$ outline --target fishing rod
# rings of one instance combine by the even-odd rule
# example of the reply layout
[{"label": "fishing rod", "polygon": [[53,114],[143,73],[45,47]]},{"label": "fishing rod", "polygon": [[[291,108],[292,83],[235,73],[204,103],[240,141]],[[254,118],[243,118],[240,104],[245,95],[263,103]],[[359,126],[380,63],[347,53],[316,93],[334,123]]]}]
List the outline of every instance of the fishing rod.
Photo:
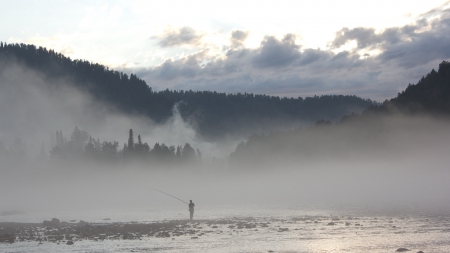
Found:
[{"label": "fishing rod", "polygon": [[150,187],[150,189],[154,190],[155,191],[159,192],[174,198],[184,203],[188,204],[190,204],[174,196],[162,191],[155,189]]}]

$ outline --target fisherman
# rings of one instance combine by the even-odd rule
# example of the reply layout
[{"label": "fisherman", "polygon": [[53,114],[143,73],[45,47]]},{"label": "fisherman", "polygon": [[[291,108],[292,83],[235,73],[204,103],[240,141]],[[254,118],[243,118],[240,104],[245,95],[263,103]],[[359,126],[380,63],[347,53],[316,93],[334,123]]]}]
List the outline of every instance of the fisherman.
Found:
[{"label": "fisherman", "polygon": [[193,220],[194,208],[195,205],[192,201],[191,199],[189,205],[190,216],[190,220]]}]

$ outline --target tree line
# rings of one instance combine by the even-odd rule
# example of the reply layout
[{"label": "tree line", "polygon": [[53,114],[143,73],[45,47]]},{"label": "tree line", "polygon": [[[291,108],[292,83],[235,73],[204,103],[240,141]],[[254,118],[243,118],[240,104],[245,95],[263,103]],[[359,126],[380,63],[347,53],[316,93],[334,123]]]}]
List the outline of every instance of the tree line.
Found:
[{"label": "tree line", "polygon": [[100,141],[100,138],[95,139],[85,131],[75,127],[69,139],[60,131],[56,131],[55,137],[56,141],[48,156],[42,143],[38,157],[30,157],[29,150],[26,142],[17,137],[12,144],[7,149],[2,141],[0,141],[0,160],[5,161],[17,162],[36,159],[35,160],[43,162],[48,161],[52,162],[55,161],[72,161],[76,162],[80,159],[89,161],[93,161],[109,163],[119,163],[136,162],[153,164],[155,163],[169,165],[196,165],[202,163],[202,157],[199,149],[195,149],[188,143],[181,145],[167,145],[163,143],[155,143],[152,148],[148,143],[143,141],[139,134],[135,142],[133,130],[129,129],[128,140],[120,149],[118,141]]},{"label": "tree line", "polygon": [[148,143],[143,141],[139,134],[135,142],[133,130],[129,130],[127,143],[124,143],[120,150],[118,141],[104,141],[102,142],[98,139],[93,138],[87,132],[75,127],[69,141],[63,136],[62,131],[56,131],[56,144],[50,152],[50,160],[73,159],[84,158],[107,162],[130,161],[169,163],[174,163],[193,164],[201,161],[201,153],[199,149],[196,150],[188,143],[176,146],[172,145],[168,146],[163,143],[155,143],[152,148]]}]

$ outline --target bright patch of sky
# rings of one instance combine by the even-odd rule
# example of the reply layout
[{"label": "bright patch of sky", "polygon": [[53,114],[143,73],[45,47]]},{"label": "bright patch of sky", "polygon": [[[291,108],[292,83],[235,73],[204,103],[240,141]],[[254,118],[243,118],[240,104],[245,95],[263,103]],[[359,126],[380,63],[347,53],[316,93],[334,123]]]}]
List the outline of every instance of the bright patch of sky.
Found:
[{"label": "bright patch of sky", "polygon": [[[62,1],[49,0],[45,1],[9,1],[0,11],[0,19],[3,25],[0,31],[0,39],[11,43],[17,42],[30,43],[50,47],[74,58],[81,58],[106,64],[112,67],[123,66],[150,66],[161,63],[167,58],[177,58],[204,48],[210,48],[210,54],[219,54],[229,43],[229,35],[233,28],[250,32],[245,46],[252,48],[259,46],[264,36],[273,35],[280,37],[288,33],[296,34],[298,42],[304,48],[327,48],[327,43],[333,40],[336,31],[344,27],[372,27],[378,30],[388,27],[405,25],[415,20],[423,12],[445,3],[441,0],[415,1],[289,1],[181,1],[177,0],[155,1],[138,0],[134,1]],[[204,35],[203,44],[193,47],[185,46],[174,48],[160,48],[151,36],[157,36],[167,30],[188,26]]]}]

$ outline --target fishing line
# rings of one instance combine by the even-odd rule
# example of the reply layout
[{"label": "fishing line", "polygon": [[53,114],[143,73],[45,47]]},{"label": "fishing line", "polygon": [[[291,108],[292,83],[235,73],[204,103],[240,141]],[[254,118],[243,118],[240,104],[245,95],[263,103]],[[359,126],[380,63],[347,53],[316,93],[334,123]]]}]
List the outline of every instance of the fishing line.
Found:
[{"label": "fishing line", "polygon": [[172,195],[162,191],[155,189],[150,187],[150,189],[154,190],[155,191],[159,192],[174,198],[184,203],[188,204],[190,204]]}]

